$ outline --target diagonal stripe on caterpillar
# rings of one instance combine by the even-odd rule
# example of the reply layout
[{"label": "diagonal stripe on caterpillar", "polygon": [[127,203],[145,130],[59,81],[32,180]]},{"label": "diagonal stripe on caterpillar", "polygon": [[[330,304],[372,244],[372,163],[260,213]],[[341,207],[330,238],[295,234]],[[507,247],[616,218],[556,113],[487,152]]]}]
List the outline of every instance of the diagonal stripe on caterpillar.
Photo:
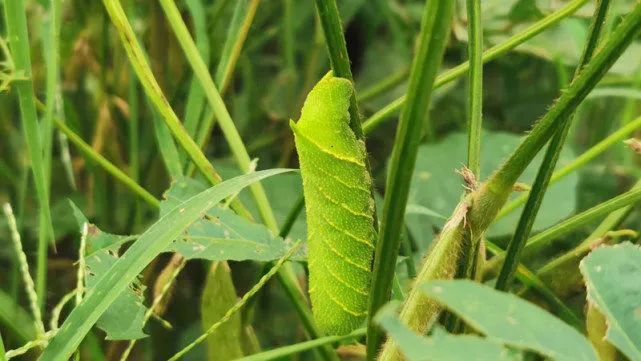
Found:
[{"label": "diagonal stripe on caterpillar", "polygon": [[365,166],[366,153],[364,143],[356,138],[349,126],[349,101],[354,90],[350,81],[327,75],[310,92],[303,107],[298,123],[289,122],[294,133],[303,181],[308,229],[308,248],[309,284],[312,309],[316,323],[326,334],[333,335],[347,334],[361,325],[365,319],[371,275],[370,269],[374,248],[375,231],[373,222],[374,202],[370,194],[371,178]]}]

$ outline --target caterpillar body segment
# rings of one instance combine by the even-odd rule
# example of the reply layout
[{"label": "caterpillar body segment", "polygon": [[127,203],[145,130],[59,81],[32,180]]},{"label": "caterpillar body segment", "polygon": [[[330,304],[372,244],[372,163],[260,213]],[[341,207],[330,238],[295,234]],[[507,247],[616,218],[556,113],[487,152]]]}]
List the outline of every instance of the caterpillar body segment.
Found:
[{"label": "caterpillar body segment", "polygon": [[303,182],[308,230],[308,248],[309,286],[313,314],[317,324],[327,335],[340,335],[348,333],[362,325],[366,315],[375,237],[374,220],[374,202],[371,196],[371,178],[366,167],[366,153],[364,143],[356,138],[350,127],[349,103],[353,90],[351,82],[345,79],[328,76],[322,79],[309,94],[303,107],[300,120],[296,123],[290,121],[295,137]]}]

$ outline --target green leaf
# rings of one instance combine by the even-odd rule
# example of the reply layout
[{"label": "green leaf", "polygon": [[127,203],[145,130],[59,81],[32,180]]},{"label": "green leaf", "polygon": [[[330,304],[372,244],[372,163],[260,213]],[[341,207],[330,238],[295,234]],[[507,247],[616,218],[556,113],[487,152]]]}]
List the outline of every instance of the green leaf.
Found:
[{"label": "green leaf", "polygon": [[[467,143],[467,135],[463,133],[454,133],[447,136],[440,142],[421,146],[419,150],[408,203],[425,206],[439,214],[451,214],[458,203],[463,189],[463,182],[456,170],[466,163],[466,149],[463,145]],[[549,187],[533,229],[535,231],[547,228],[574,212],[576,200],[575,191],[578,180],[577,174],[570,174]],[[489,173],[500,166],[505,157],[511,153],[520,143],[521,137],[510,133],[482,131],[483,145],[481,151],[481,179],[485,179]],[[425,245],[432,239],[433,226],[441,226],[444,222],[422,216],[412,215],[407,217],[407,224],[413,235]],[[512,233],[522,209],[520,207],[493,224],[487,233],[489,237],[504,236]],[[533,181],[542,158],[540,155],[529,166],[519,181],[529,184]],[[561,153],[557,167],[562,167],[573,159],[572,151],[566,148]],[[520,194],[514,191],[512,198],[516,197]]]},{"label": "green leaf", "polygon": [[575,329],[542,309],[514,295],[500,292],[486,286],[467,280],[457,280],[455,281],[434,281],[421,285],[421,289],[430,297],[446,306],[460,317],[470,326],[488,337],[514,347],[532,350],[558,361],[598,360],[594,350],[588,340]]},{"label": "green leaf", "polygon": [[[264,225],[251,222],[228,209],[215,207],[207,212],[209,217],[196,222],[188,228],[186,235],[175,241],[168,247],[167,251],[177,252],[189,259],[197,258],[215,261],[230,260],[240,261],[244,260],[271,261],[281,258],[291,246],[288,241],[274,235]],[[161,204],[161,214],[164,214],[177,205],[204,190],[205,186],[193,180],[185,178],[173,183],[165,195],[165,199]],[[302,252],[292,259],[301,259],[305,257]]]},{"label": "green leaf", "polygon": [[465,361],[470,360],[483,361],[518,360],[522,359],[520,353],[508,349],[494,341],[471,335],[465,335],[457,336],[448,334],[444,332],[435,332],[431,337],[425,338],[418,335],[404,325],[397,317],[395,311],[398,305],[394,302],[385,306],[380,310],[375,319],[397,344],[409,361]]},{"label": "green leaf", "polygon": [[[214,262],[211,266],[206,281],[201,300],[201,307],[203,331],[208,330],[211,325],[219,321],[226,313],[237,301],[236,291],[233,284],[229,267],[226,262]],[[240,313],[235,313],[228,321],[223,324],[207,338],[208,350],[208,359],[211,361],[223,361],[232,360],[243,356],[241,343],[242,327],[241,317]]]},{"label": "green leaf", "polygon": [[585,279],[588,291],[588,299],[605,315],[608,324],[607,339],[631,360],[636,361],[641,360],[641,248],[628,242],[608,247],[600,247],[591,252],[580,264],[580,269]]},{"label": "green leaf", "polygon": [[135,242],[128,249],[116,262],[103,277],[101,277],[79,305],[73,310],[62,326],[57,334],[53,337],[41,356],[40,361],[60,361],[67,360],[77,348],[84,337],[108,308],[116,299],[136,278],[143,269],[175,239],[181,235],[192,223],[204,215],[206,211],[225,198],[239,191],[243,188],[264,178],[288,171],[281,168],[253,173],[232,179],[219,184],[191,198],[173,209],[155,223]]},{"label": "green leaf", "polygon": [[[98,320],[96,326],[106,332],[106,340],[128,340],[141,338],[146,336],[142,330],[145,322],[144,318],[147,308],[143,305],[144,297],[144,287],[137,278],[124,292],[120,293]],[[118,257],[116,255],[105,250],[101,250],[86,258],[87,269],[86,290],[89,293],[95,287],[100,278],[104,276],[117,261]]]},{"label": "green leaf", "polygon": [[[143,305],[144,299],[144,287],[137,278],[125,291],[121,293],[98,320],[96,326],[106,332],[106,340],[126,340],[142,338],[146,336],[142,331],[145,322],[144,317],[147,308]],[[118,259],[117,253],[118,249],[123,243],[133,239],[130,237],[115,235],[103,232],[95,226],[90,224],[85,216],[73,202],[69,201],[79,226],[82,227],[84,223],[88,224],[86,265],[86,293],[91,292],[98,280],[105,275]]]}]

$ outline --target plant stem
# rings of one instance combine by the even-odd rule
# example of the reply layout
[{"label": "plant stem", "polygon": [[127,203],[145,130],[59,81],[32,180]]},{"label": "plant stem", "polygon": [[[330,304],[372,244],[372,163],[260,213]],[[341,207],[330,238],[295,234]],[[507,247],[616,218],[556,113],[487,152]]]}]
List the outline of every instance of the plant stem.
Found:
[{"label": "plant stem", "polygon": [[[241,171],[246,173],[250,168],[251,160],[249,155],[219,92],[187,28],[173,0],[159,0],[169,22],[195,75],[203,89],[206,97],[216,116],[236,161]],[[264,189],[258,182],[249,186],[262,219],[267,227],[277,233],[278,227]],[[189,137],[190,145],[198,146]],[[203,153],[198,149],[199,154]]]},{"label": "plant stem", "polygon": [[[569,113],[566,118],[558,118],[558,122],[562,123],[561,129],[557,130],[549,144],[526,203],[513,237],[509,243],[504,263],[494,288],[504,291],[508,289],[513,279],[521,257],[521,253],[531,230],[550,182],[553,172],[573,121],[573,114]],[[590,33],[574,76],[575,79],[592,57],[598,43],[609,6],[610,0],[599,0],[592,20]]]},{"label": "plant stem", "polygon": [[481,19],[481,0],[467,0],[468,32],[468,37],[469,77],[469,106],[467,162],[467,166],[479,180],[480,174],[480,148],[482,124],[483,77],[483,41]]},{"label": "plant stem", "polygon": [[[353,78],[348,54],[338,9],[336,4],[336,0],[315,0],[317,10],[322,27],[334,76],[344,78],[353,82]],[[358,139],[363,139],[363,132],[355,94],[351,95],[349,111],[350,115],[350,126]]]},{"label": "plant stem", "polygon": [[[475,181],[480,178],[480,157],[482,122],[483,72],[482,52],[483,48],[481,16],[480,0],[466,0],[468,23],[468,54],[470,66],[468,79],[469,79],[468,109],[469,115],[468,123],[467,166],[474,176]],[[462,271],[465,277],[475,280],[480,247],[483,237],[473,237],[469,239],[474,241],[467,245],[463,251],[464,255],[462,263]]]},{"label": "plant stem", "polygon": [[491,177],[490,182],[497,186],[507,185],[511,187],[535,155],[555,131],[562,126],[561,121],[569,116],[605,74],[627,47],[638,32],[641,21],[641,4],[637,4],[634,8],[603,45],[601,49],[583,69],[573,81],[550,110],[546,113],[533,129],[529,136],[520,144],[518,148],[497,172]]},{"label": "plant stem", "polygon": [[[547,29],[555,25],[566,17],[572,14],[586,3],[588,0],[574,0],[564,7],[535,23],[523,31],[513,36],[504,42],[489,49],[483,53],[482,61],[485,63],[494,60]],[[363,130],[365,134],[369,134],[379,126],[391,116],[401,109],[406,100],[406,96],[401,96],[387,105],[363,122]],[[434,83],[434,88],[437,88],[462,76],[468,71],[470,64],[469,60],[445,72],[438,77]]]},{"label": "plant stem", "polygon": [[[641,127],[641,116],[613,133],[586,151],[559,170],[554,173],[550,180],[550,184],[554,184],[559,180],[583,166],[605,152],[607,149],[623,140],[630,134]],[[497,215],[494,221],[499,220],[523,204],[528,198],[529,192],[525,192],[512,201],[506,204]]]},{"label": "plant stem", "polygon": [[31,65],[29,40],[24,0],[4,1],[4,9],[7,34],[14,62],[15,72],[21,75],[21,79],[15,81],[14,87],[17,91],[24,135],[30,157],[39,208],[39,216],[43,219],[39,222],[46,232],[46,236],[39,237],[38,243],[36,277],[36,292],[39,297],[40,307],[43,308],[46,299],[47,253],[47,240],[54,244],[55,240],[50,210],[47,175],[43,158],[43,151],[36,110]]},{"label": "plant stem", "polygon": [[235,361],[267,361],[280,359],[322,346],[343,341],[355,339],[365,335],[366,331],[365,327],[356,330],[349,334],[341,336],[328,336],[290,345],[267,351],[262,352],[241,358],[240,358]]},{"label": "plant stem", "polygon": [[444,53],[455,3],[448,0],[435,0],[427,3],[423,13],[421,31],[418,38],[420,44],[411,71],[407,102],[401,116],[396,134],[390,162],[379,237],[376,247],[368,311],[367,360],[375,359],[381,340],[381,330],[373,323],[373,317],[383,304],[389,299],[395,271],[396,261],[398,253],[410,183],[414,168],[423,124],[428,112],[434,80]]}]

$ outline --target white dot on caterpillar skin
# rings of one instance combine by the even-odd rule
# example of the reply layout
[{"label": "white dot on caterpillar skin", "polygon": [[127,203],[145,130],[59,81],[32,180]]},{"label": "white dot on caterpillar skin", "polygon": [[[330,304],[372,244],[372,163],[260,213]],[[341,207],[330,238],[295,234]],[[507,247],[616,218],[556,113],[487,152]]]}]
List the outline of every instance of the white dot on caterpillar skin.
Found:
[{"label": "white dot on caterpillar skin", "polygon": [[442,293],[443,290],[442,287],[438,286],[436,286],[432,288],[435,293],[440,293],[438,294]]},{"label": "white dot on caterpillar skin", "polygon": [[602,270],[602,266],[598,265],[600,266],[596,266],[595,269],[596,272],[601,272]]}]

